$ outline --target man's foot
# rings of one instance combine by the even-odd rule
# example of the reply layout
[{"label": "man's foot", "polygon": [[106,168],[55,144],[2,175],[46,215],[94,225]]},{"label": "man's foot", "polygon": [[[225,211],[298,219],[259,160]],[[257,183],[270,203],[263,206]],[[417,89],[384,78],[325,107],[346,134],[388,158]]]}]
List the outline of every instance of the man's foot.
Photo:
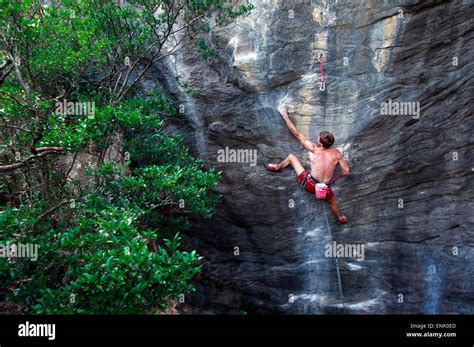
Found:
[{"label": "man's foot", "polygon": [[265,168],[270,171],[274,172],[278,172],[282,170],[280,168],[279,170],[276,166],[276,164],[265,164]]},{"label": "man's foot", "polygon": [[347,217],[343,216],[342,216],[338,219],[336,219],[336,224],[340,225],[341,224],[346,223],[348,221]]}]

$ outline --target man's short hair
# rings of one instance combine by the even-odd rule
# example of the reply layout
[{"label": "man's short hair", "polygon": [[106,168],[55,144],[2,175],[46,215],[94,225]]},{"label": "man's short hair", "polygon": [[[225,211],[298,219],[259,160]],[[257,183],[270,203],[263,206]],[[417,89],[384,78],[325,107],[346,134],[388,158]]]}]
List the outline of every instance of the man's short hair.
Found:
[{"label": "man's short hair", "polygon": [[322,131],[319,135],[321,144],[325,148],[330,148],[333,144],[335,140],[333,134],[330,134],[332,133],[326,131]]}]

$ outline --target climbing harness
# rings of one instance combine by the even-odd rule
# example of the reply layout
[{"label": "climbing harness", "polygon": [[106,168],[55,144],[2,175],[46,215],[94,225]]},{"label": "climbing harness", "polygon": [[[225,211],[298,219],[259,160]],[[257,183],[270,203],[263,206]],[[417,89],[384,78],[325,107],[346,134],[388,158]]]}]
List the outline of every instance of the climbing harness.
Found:
[{"label": "climbing harness", "polygon": [[340,178],[345,176],[342,172],[331,179],[330,181],[326,182],[320,181],[311,176],[311,174],[309,174],[310,179],[317,184],[319,183],[323,183],[329,186],[333,184],[336,180],[340,179]]},{"label": "climbing harness", "polygon": [[320,85],[320,90],[323,91],[325,90],[324,70],[324,67],[323,56],[321,53],[319,57],[320,67],[320,76],[321,80]]}]

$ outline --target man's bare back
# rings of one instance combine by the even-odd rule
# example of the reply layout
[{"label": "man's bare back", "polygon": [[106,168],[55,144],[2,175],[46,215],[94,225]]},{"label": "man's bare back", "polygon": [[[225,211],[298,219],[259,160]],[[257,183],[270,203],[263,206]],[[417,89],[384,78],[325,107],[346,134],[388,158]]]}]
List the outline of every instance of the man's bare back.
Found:
[{"label": "man's bare back", "polygon": [[326,149],[322,147],[315,146],[313,150],[308,152],[310,160],[311,172],[312,177],[318,180],[325,182],[329,182],[333,177],[334,171],[339,162],[341,158],[341,154],[338,150],[330,148]]}]

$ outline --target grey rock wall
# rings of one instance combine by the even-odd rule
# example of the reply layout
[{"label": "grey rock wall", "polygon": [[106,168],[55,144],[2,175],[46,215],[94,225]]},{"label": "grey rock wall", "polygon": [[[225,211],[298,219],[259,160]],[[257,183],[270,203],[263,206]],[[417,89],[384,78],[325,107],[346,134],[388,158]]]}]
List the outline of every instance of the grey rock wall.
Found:
[{"label": "grey rock wall", "polygon": [[[211,221],[196,220],[194,228],[185,236],[185,243],[205,256],[203,272],[196,281],[198,291],[188,299],[197,312],[238,313],[242,310],[252,313],[320,314],[327,313],[474,313],[474,222],[473,179],[474,173],[472,95],[474,6],[471,1],[351,1],[347,0],[293,1],[253,1],[256,7],[251,16],[209,35],[209,44],[220,54],[205,62],[192,49],[182,52],[155,69],[148,82],[149,88],[164,87],[185,108],[185,114],[169,123],[169,131],[180,131],[196,156],[223,173],[216,192],[223,196]],[[307,155],[287,130],[275,107],[282,103],[289,105],[292,119],[305,135],[314,140],[321,129],[333,132],[351,167],[351,176],[338,181],[334,189],[340,208],[349,219],[348,225],[338,226],[325,218],[325,206],[296,185],[294,173],[289,169],[277,175],[267,172],[261,164],[282,159],[292,152],[308,165]],[[364,260],[325,257],[325,245],[334,242],[346,244],[364,245]],[[224,148],[257,150],[257,164],[218,162],[218,151]],[[420,103],[420,113],[407,115],[381,115],[381,103],[391,101]],[[178,89],[173,76],[177,73],[202,95],[193,98]],[[324,55],[326,89],[320,91],[319,53]]]}]

